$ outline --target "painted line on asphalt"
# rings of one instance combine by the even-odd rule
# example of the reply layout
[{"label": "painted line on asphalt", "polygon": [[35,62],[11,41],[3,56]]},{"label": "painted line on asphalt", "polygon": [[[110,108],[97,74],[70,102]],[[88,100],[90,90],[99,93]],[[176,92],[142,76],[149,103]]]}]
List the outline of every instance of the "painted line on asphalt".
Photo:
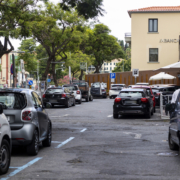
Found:
[{"label": "painted line on asphalt", "polygon": [[76,105],[77,107],[82,105]]},{"label": "painted line on asphalt", "polygon": [[65,115],[62,116],[65,117],[69,116],[69,114],[65,114]]},{"label": "painted line on asphalt", "polygon": [[62,116],[50,116],[50,118],[53,118],[60,117]]},{"label": "painted line on asphalt", "polygon": [[83,132],[87,130],[87,128],[84,128],[84,129],[79,132]]},{"label": "painted line on asphalt", "polygon": [[109,115],[106,117],[112,117],[114,115]]},{"label": "painted line on asphalt", "polygon": [[57,146],[56,148],[60,148],[61,147],[69,142],[74,139],[74,137],[70,137],[70,138],[66,140]]},{"label": "painted line on asphalt", "polygon": [[139,139],[143,136],[140,134],[129,132],[123,132],[124,134],[131,135],[131,134],[136,136],[133,138],[138,139]]},{"label": "painted line on asphalt", "polygon": [[52,143],[56,143],[60,144],[62,142],[56,141],[51,141]]},{"label": "painted line on asphalt", "polygon": [[[35,159],[20,167],[17,167],[17,169],[12,172],[8,175],[6,176],[8,177],[2,178],[0,180],[6,180],[10,178],[11,177],[12,177],[21,171],[35,163],[41,159],[43,158],[41,157],[37,157],[39,158],[35,158]],[[15,168],[15,167],[11,167],[14,168]]]}]

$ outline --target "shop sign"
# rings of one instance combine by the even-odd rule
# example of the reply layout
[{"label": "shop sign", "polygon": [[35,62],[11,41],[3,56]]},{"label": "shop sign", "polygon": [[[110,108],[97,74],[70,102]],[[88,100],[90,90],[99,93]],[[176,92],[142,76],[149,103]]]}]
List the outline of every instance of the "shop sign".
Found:
[{"label": "shop sign", "polygon": [[160,43],[178,43],[179,41],[179,39],[160,39]]}]

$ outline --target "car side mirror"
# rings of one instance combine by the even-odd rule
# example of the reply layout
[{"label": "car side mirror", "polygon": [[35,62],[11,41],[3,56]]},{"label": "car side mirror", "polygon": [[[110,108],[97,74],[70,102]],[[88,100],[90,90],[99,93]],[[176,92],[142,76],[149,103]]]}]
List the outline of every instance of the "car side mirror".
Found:
[{"label": "car side mirror", "polygon": [[0,103],[0,114],[4,113],[3,112],[3,107]]}]

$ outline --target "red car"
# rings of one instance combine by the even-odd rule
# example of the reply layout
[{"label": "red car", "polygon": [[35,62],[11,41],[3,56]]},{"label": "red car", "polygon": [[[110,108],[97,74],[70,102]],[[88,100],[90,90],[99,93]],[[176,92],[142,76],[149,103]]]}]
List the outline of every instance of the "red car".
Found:
[{"label": "red car", "polygon": [[154,95],[150,86],[140,85],[134,85],[130,88],[137,89],[146,89],[149,95],[152,97],[153,103],[154,112],[156,112],[155,106],[156,104],[156,100]]}]

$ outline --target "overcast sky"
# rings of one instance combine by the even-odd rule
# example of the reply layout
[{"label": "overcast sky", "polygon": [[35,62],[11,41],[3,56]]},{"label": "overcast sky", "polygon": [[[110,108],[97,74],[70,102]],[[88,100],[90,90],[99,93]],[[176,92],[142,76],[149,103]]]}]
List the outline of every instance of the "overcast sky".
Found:
[{"label": "overcast sky", "polygon": [[[102,23],[103,23],[108,26],[111,30],[111,34],[121,40],[124,40],[124,33],[129,32],[131,32],[131,19],[128,14],[127,11],[129,10],[141,8],[145,7],[156,6],[180,6],[180,0],[123,0],[125,1],[119,0],[104,0],[103,5],[104,3],[104,8],[106,12],[103,17],[99,17],[99,21]],[[12,40],[12,42],[16,50],[20,45],[20,41],[18,40]],[[56,3],[60,2],[60,0],[49,0],[52,2]]]}]

